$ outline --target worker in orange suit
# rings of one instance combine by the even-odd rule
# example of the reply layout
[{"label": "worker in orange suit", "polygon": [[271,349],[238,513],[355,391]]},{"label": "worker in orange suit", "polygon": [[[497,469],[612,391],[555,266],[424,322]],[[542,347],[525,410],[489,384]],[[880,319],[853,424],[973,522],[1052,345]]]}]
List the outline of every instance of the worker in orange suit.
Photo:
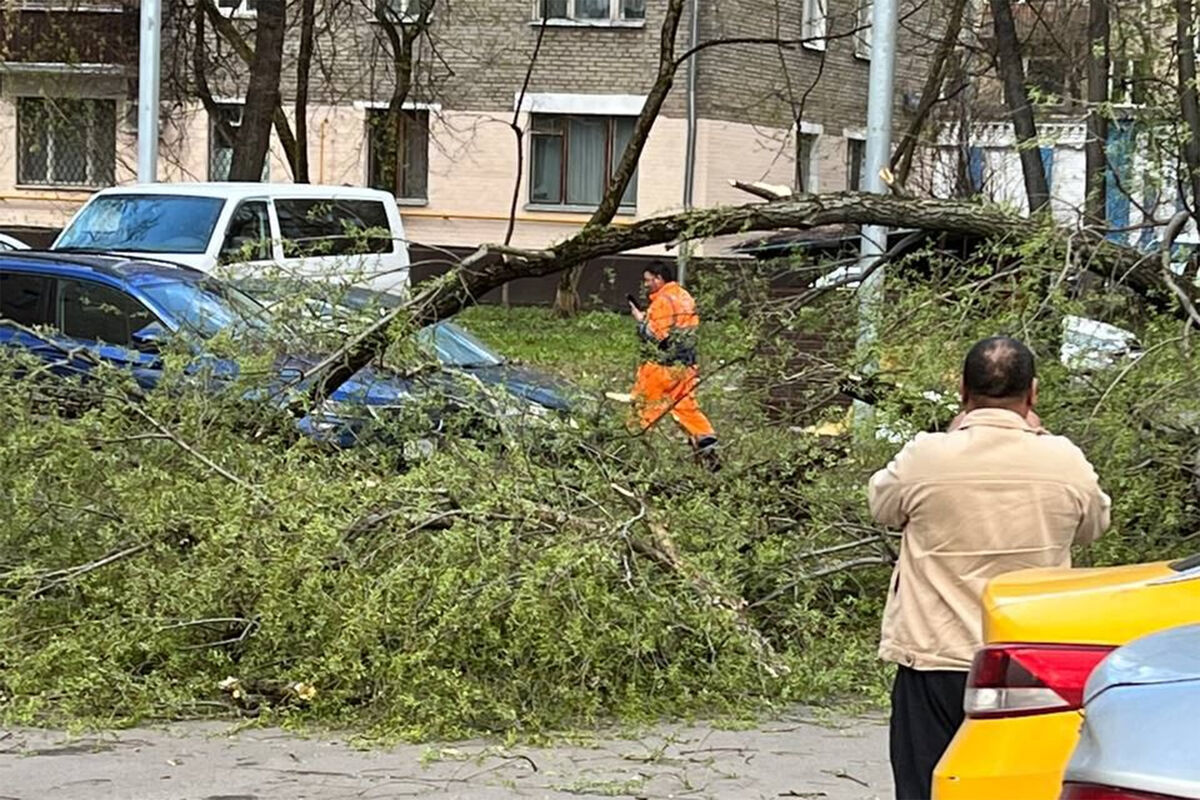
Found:
[{"label": "worker in orange suit", "polygon": [[676,280],[675,266],[669,262],[654,262],[644,270],[643,279],[651,301],[645,312],[630,298],[631,313],[639,324],[638,331],[644,346],[645,358],[638,371],[632,395],[639,412],[641,427],[648,429],[669,412],[688,435],[699,458],[715,467],[717,439],[713,426],[697,405],[695,393],[699,381],[696,363],[696,348],[699,319],[694,299]]}]

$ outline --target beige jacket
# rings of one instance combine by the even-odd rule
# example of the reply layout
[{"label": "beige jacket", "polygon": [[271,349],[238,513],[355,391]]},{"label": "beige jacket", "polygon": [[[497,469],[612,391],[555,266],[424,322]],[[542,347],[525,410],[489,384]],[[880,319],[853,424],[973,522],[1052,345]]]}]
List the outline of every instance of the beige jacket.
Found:
[{"label": "beige jacket", "polygon": [[967,414],[957,431],[919,435],[869,481],[869,506],[877,524],[904,530],[900,556],[894,571],[882,623],[881,658],[919,670],[967,670],[982,640],[981,597],[986,582],[995,575],[1030,567],[1069,567],[1071,543],[1090,543],[1102,534],[1110,523],[1110,500],[1099,488],[1096,473],[1079,448],[1066,438],[1032,428],[1016,413],[998,409],[980,409]]}]

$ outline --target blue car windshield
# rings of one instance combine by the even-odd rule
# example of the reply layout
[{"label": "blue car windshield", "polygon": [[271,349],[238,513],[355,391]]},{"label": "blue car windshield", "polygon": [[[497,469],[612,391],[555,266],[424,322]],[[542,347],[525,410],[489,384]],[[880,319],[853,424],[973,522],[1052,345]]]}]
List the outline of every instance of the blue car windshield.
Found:
[{"label": "blue car windshield", "polygon": [[198,281],[162,280],[142,284],[140,288],[175,321],[188,331],[205,339],[211,339],[226,329],[236,336],[266,334],[272,326],[267,312],[253,300],[238,290],[215,281]]},{"label": "blue car windshield", "polygon": [[200,254],[206,251],[224,202],[222,198],[132,194],[99,196],[86,206],[54,245],[56,250],[99,250],[158,253]]},{"label": "blue car windshield", "polygon": [[464,329],[450,322],[440,322],[421,329],[418,333],[418,340],[422,346],[434,350],[439,361],[444,365],[462,367],[488,367],[502,365],[505,360]]}]

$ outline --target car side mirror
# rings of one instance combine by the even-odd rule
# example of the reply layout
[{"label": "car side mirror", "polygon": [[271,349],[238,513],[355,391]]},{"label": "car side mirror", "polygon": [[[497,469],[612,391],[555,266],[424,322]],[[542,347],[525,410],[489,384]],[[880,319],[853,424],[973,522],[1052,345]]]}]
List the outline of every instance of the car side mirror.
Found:
[{"label": "car side mirror", "polygon": [[154,353],[158,352],[163,344],[169,337],[169,331],[160,323],[156,321],[150,323],[132,334],[131,338],[136,349],[143,352]]}]

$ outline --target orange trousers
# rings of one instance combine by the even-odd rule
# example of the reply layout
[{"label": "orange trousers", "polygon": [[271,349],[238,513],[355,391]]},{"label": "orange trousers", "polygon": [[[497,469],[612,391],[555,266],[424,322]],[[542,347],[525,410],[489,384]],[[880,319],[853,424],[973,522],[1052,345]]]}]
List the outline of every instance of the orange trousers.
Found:
[{"label": "orange trousers", "polygon": [[714,429],[697,404],[695,393],[699,378],[697,368],[693,366],[669,366],[646,362],[639,367],[632,395],[639,412],[640,422],[643,428],[650,428],[665,414],[670,412],[676,421],[693,440],[715,435]]}]

